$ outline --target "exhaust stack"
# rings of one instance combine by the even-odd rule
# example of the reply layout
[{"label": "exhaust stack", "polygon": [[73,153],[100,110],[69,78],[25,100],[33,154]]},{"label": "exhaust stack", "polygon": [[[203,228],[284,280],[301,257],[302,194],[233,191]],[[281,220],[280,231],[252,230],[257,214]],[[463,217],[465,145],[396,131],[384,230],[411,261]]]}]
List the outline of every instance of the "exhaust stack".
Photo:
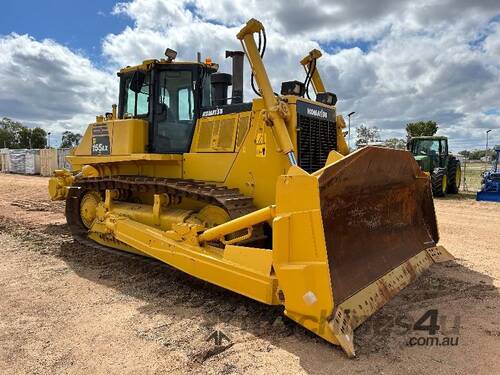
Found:
[{"label": "exhaust stack", "polygon": [[244,51],[226,51],[226,58],[232,58],[232,74],[233,78],[232,95],[232,104],[243,103],[243,76],[244,64],[243,66],[244,58]]}]

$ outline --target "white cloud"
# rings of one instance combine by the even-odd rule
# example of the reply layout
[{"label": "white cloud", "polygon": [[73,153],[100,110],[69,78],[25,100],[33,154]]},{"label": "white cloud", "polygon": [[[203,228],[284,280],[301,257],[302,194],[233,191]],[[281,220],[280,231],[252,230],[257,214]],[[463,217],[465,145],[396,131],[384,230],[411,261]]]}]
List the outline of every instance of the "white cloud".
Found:
[{"label": "white cloud", "polygon": [[116,95],[116,88],[117,80],[110,74],[95,68],[88,59],[51,40],[37,41],[26,35],[19,35],[14,33],[0,38],[0,116],[10,117],[21,121],[29,125],[41,126],[52,132],[61,132],[68,129],[81,131],[85,129],[87,123],[93,120],[96,114],[108,111]]},{"label": "white cloud", "polygon": [[486,37],[483,44],[485,52],[488,57],[493,59],[497,61],[497,64],[500,56],[500,21],[493,24],[491,28],[491,31]]},{"label": "white cloud", "polygon": [[[268,43],[265,60],[274,88],[278,90],[280,81],[305,78],[298,61],[312,48],[323,48],[324,55],[318,66],[329,89],[337,93],[339,100],[338,109],[343,112],[357,111],[353,123],[381,127],[383,137],[404,136],[404,125],[409,121],[433,119],[440,123],[440,133],[450,135],[453,150],[468,147],[482,147],[485,127],[500,129],[500,94],[500,2],[496,0],[422,0],[418,2],[399,0],[353,2],[348,0],[271,2],[262,0],[136,0],[116,5],[113,15],[131,17],[134,24],[117,34],[110,34],[103,39],[102,49],[110,71],[99,70],[86,58],[52,41],[36,41],[25,36],[12,35],[0,39],[0,113],[17,113],[19,118],[31,121],[46,121],[56,128],[76,126],[88,116],[103,112],[116,99],[117,81],[113,71],[123,66],[136,64],[147,58],[161,58],[166,47],[175,48],[179,53],[179,60],[194,60],[197,50],[221,64],[221,70],[230,71],[230,62],[224,58],[224,50],[241,48],[235,36],[242,24],[251,17],[259,18],[266,26]],[[9,96],[7,87],[20,87],[15,96]],[[11,77],[16,69],[23,70],[16,80]]]},{"label": "white cloud", "polygon": [[[210,0],[188,1],[135,0],[131,3],[118,5],[115,11],[130,16],[135,22],[135,26],[118,35],[109,35],[104,42],[104,52],[113,61],[120,64],[131,64],[151,56],[161,56],[165,47],[170,46],[178,50],[181,58],[191,59],[198,50],[222,63],[222,69],[228,71],[230,66],[223,57],[224,50],[238,47],[235,36],[242,23],[252,16],[262,20],[268,32],[268,47],[265,59],[272,82],[277,91],[282,80],[303,79],[303,73],[297,61],[312,48],[324,47],[325,51],[319,67],[329,88],[339,94],[339,110],[346,112],[356,110],[357,116],[352,123],[380,126],[385,136],[403,136],[405,123],[426,118],[437,120],[441,127],[440,133],[452,135],[457,144],[478,147],[482,144],[483,126],[500,127],[498,116],[484,115],[483,111],[500,106],[497,99],[500,80],[498,53],[500,34],[498,26],[489,22],[500,10],[499,1],[442,1],[426,0],[416,3],[410,1],[388,0],[377,2],[326,1],[293,1],[281,2],[230,0],[214,1]],[[371,42],[367,48],[360,42]]]},{"label": "white cloud", "polygon": [[193,21],[193,16],[191,11],[185,7],[193,1],[178,0],[158,1],[138,0],[135,1],[117,4],[114,9],[114,14],[124,14],[135,20],[136,28],[143,30],[168,30],[172,27],[178,25],[187,25]]}]

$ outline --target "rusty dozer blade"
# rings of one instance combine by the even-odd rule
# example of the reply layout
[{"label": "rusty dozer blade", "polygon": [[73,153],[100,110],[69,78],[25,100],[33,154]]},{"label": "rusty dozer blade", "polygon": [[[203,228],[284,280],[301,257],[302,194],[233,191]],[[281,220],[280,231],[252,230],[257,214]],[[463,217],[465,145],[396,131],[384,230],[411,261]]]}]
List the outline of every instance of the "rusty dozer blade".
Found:
[{"label": "rusty dozer blade", "polygon": [[[312,229],[310,234],[316,238],[308,245],[315,254],[326,253],[323,272],[318,264],[323,261],[322,256],[304,255],[302,261],[307,260],[308,267],[314,263],[317,268],[314,274],[302,271],[306,278],[315,278],[310,282],[295,282],[296,291],[291,291],[292,285],[286,283],[288,269],[293,265],[298,268],[297,262],[288,262],[285,266],[275,261],[277,277],[285,288],[285,314],[329,341],[341,345],[349,356],[354,356],[353,330],[435,262],[445,261],[454,258],[443,248],[437,246],[438,232],[429,178],[420,169],[409,152],[376,147],[365,147],[308,176],[300,175],[300,171],[293,171],[278,182],[277,197],[278,214],[296,216],[297,223],[294,227],[303,233],[308,224]],[[312,202],[308,208],[290,207],[294,194],[299,194],[304,199]],[[313,219],[317,206],[323,229],[314,229],[319,219]],[[298,211],[308,209],[311,219],[298,218]],[[277,238],[281,237],[281,226],[275,225]],[[295,294],[301,295],[305,303],[293,299]],[[321,272],[328,275],[328,280],[321,280]],[[292,301],[287,306],[287,294],[292,296]],[[294,236],[291,227],[287,235]],[[290,244],[290,254],[296,250]],[[321,320],[325,321],[328,328],[323,327]],[[297,237],[289,242],[302,240]],[[306,183],[307,178],[316,180]],[[324,292],[329,287],[329,293]]]},{"label": "rusty dozer blade", "polygon": [[319,177],[319,187],[322,216],[334,296],[336,302],[341,303],[353,294],[420,252],[424,249],[436,246],[439,239],[431,191],[427,176],[421,174],[417,165],[409,153],[374,147],[368,147],[353,155],[322,171]]}]

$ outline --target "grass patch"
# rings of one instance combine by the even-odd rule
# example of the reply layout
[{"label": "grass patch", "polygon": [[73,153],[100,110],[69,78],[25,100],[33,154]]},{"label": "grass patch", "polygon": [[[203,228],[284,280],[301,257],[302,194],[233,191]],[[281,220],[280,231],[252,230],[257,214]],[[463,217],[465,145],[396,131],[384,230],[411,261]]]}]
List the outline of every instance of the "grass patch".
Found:
[{"label": "grass patch", "polygon": [[[462,179],[461,190],[472,191],[476,191],[480,189],[481,185],[482,177],[482,173],[487,170],[491,169],[491,164],[483,162],[469,162],[465,163],[462,163]],[[464,182],[464,176],[465,178],[465,185]]]}]

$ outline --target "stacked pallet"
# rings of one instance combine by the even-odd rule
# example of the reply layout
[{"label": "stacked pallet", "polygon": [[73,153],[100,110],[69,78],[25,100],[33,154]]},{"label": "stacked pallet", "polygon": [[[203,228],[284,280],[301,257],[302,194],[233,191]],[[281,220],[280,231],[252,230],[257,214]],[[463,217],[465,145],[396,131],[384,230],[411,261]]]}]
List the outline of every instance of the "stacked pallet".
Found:
[{"label": "stacked pallet", "polygon": [[66,156],[70,154],[71,149],[67,148],[63,149],[46,149],[40,150],[40,162],[41,166],[40,173],[43,176],[51,176],[55,170],[60,169],[65,169],[70,170],[71,168],[70,164],[66,161]]},{"label": "stacked pallet", "polygon": [[67,160],[66,161],[66,156],[70,155],[71,148],[62,148],[57,150],[58,169],[64,169],[71,170],[71,166]]},{"label": "stacked pallet", "polygon": [[8,153],[9,172],[13,173],[24,174],[26,169],[26,154],[25,150],[19,149],[15,149],[17,150],[10,150],[9,155]]},{"label": "stacked pallet", "polygon": [[22,174],[40,174],[43,176],[52,176],[55,170],[60,169],[65,169],[69,170],[72,168],[65,158],[70,154],[70,149],[0,149],[0,162],[1,172],[7,173],[8,172]]},{"label": "stacked pallet", "polygon": [[32,175],[40,173],[40,150],[32,149],[28,150],[24,149],[16,149],[14,150],[10,150],[8,154],[8,171],[12,173],[25,174],[32,174]]},{"label": "stacked pallet", "polygon": [[40,174],[40,150],[36,149],[32,149],[28,150],[25,150],[25,174],[35,175],[36,174]]},{"label": "stacked pallet", "polygon": [[52,176],[54,171],[59,168],[58,165],[58,150],[54,149],[41,149],[40,152],[40,174],[43,176]]},{"label": "stacked pallet", "polygon": [[9,171],[9,160],[8,156],[9,152],[9,149],[3,148],[5,149],[0,149],[0,171],[4,173],[10,172]]}]

